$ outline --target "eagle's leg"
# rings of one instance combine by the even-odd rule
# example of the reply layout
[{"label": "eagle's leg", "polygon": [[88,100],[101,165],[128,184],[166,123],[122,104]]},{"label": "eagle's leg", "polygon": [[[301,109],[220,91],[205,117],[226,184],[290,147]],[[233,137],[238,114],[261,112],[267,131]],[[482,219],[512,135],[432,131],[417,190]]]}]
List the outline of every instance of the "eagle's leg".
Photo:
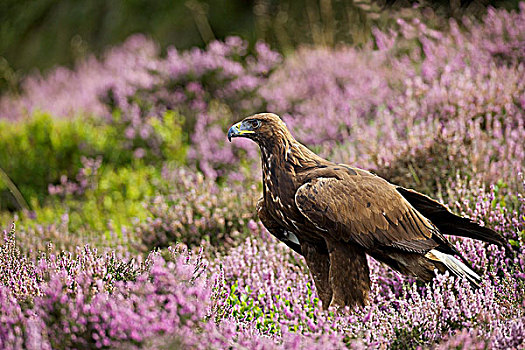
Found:
[{"label": "eagle's leg", "polygon": [[302,252],[314,281],[318,295],[325,310],[328,308],[332,299],[332,289],[329,281],[330,259],[327,249],[325,245],[314,244],[306,242],[301,242],[301,248]]},{"label": "eagle's leg", "polygon": [[326,239],[330,258],[330,266],[329,279],[333,294],[330,306],[348,306],[352,307],[356,305],[364,306],[368,304],[368,297],[370,289],[370,282],[369,269],[366,255],[363,249],[340,241],[334,241]]}]

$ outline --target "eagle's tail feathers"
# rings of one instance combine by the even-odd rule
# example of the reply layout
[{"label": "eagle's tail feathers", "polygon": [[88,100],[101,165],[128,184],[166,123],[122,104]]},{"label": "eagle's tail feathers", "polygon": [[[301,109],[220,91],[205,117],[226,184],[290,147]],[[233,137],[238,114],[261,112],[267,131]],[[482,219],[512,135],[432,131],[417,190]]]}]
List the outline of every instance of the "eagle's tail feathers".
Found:
[{"label": "eagle's tail feathers", "polygon": [[477,287],[480,287],[481,277],[469,267],[465,264],[453,256],[453,255],[441,252],[435,249],[434,249],[429,252],[439,261],[446,266],[449,271],[458,277],[463,277],[467,279],[471,283]]}]

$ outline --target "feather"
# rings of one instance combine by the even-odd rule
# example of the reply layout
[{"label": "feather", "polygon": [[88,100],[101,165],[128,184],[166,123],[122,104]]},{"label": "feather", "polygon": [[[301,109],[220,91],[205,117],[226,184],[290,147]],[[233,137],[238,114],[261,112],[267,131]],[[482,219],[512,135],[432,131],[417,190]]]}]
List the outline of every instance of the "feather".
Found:
[{"label": "feather", "polygon": [[481,281],[481,277],[477,274],[470,268],[450,254],[443,253],[437,250],[433,249],[427,254],[432,254],[439,261],[443,263],[455,276],[465,278],[470,282],[478,288]]}]

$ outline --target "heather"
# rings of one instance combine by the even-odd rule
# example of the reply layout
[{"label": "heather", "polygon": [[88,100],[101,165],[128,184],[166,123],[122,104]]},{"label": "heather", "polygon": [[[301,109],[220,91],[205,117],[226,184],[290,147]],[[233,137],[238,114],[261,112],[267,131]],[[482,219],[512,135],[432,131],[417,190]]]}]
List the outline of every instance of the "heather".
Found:
[{"label": "heather", "polygon": [[[525,101],[525,6],[518,13],[491,9],[481,22],[467,20],[436,29],[425,25],[424,18],[401,21],[389,32],[374,31],[375,40],[361,47],[303,47],[284,57],[262,42],[252,47],[237,37],[211,43],[206,49],[161,51],[155,41],[138,34],[98,58],[92,57],[78,62],[74,69],[59,68],[47,75],[26,77],[21,94],[0,97],[0,223],[4,232],[0,247],[0,348],[198,348],[204,344],[211,348],[521,348],[525,340],[525,181],[524,177]],[[303,259],[273,238],[256,218],[255,205],[261,194],[259,161],[256,147],[248,142],[227,143],[225,132],[232,122],[264,109],[281,114],[295,136],[324,157],[369,169],[393,182],[419,190],[446,204],[451,210],[497,231],[510,242],[504,249],[468,239],[452,239],[454,245],[483,277],[480,289],[474,289],[465,281],[441,274],[431,285],[405,277],[370,259],[372,274],[371,305],[355,310],[323,310]]]},{"label": "heather", "polygon": [[[5,329],[3,339],[5,347],[20,348],[36,341],[40,347],[65,348],[73,347],[162,346],[166,343],[192,348],[203,342],[211,344],[213,348],[255,346],[269,347],[332,346],[339,347],[388,346],[394,348],[425,346],[445,340],[444,344],[477,344],[484,347],[506,348],[521,345],[523,340],[523,319],[524,255],[522,238],[517,235],[524,230],[524,223],[517,218],[518,212],[489,211],[495,198],[491,192],[480,188],[474,196],[475,202],[465,201],[457,206],[474,218],[488,222],[498,221],[497,230],[515,241],[518,248],[509,259],[501,249],[487,248],[481,243],[463,239],[455,244],[484,275],[481,289],[474,289],[465,281],[441,274],[432,285],[422,285],[389,270],[375,261],[370,261],[373,274],[372,304],[361,310],[322,311],[302,259],[283,245],[279,244],[253,220],[248,225],[252,236],[224,255],[214,258],[205,258],[202,251],[189,251],[181,246],[151,253],[143,259],[114,251],[102,253],[88,246],[80,247],[74,252],[65,252],[55,255],[51,249],[34,259],[24,257],[18,248],[14,229],[4,233],[4,242],[0,251],[2,264],[3,319],[17,326]],[[525,209],[524,197],[519,197],[520,213]]]}]

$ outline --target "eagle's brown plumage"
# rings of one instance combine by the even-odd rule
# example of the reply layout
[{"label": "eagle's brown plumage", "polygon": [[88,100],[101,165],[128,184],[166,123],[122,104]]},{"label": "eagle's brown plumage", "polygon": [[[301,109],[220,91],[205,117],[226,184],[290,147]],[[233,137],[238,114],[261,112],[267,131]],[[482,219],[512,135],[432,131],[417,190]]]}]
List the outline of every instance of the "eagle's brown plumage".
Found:
[{"label": "eagle's brown plumage", "polygon": [[[505,244],[503,238],[493,231],[453,214],[444,206],[424,195],[394,185],[381,178],[366,171],[343,164],[336,164],[321,158],[295,140],[279,117],[270,113],[260,113],[247,118],[231,127],[227,137],[247,137],[256,142],[261,150],[263,181],[263,196],[256,205],[260,219],[269,232],[305,258],[324,307],[363,305],[367,303],[370,284],[366,253],[405,274],[415,276],[427,282],[433,278],[435,268],[442,272],[447,270],[456,275],[465,277],[475,284],[479,283],[480,277],[466,265],[465,261],[442,234],[448,234],[469,237],[501,245]],[[458,255],[463,262],[453,256]]]}]

